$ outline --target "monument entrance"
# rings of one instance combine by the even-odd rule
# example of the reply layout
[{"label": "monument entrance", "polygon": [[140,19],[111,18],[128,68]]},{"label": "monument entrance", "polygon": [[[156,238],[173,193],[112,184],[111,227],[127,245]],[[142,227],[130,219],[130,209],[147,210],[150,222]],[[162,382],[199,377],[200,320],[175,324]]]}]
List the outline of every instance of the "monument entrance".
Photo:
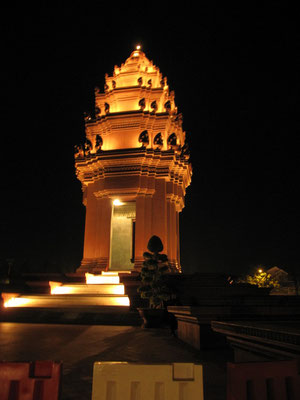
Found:
[{"label": "monument entrance", "polygon": [[113,207],[111,223],[111,234],[110,257],[109,269],[119,271],[126,270],[130,270],[134,268],[134,256],[135,250],[134,246],[135,242],[135,230],[136,208],[135,202],[125,202],[123,203],[118,200],[113,202]]}]

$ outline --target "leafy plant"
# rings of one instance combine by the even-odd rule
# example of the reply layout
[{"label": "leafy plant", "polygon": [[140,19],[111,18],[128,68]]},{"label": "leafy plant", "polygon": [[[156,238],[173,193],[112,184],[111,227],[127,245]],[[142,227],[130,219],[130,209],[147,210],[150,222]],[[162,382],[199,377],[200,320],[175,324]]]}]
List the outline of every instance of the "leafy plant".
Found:
[{"label": "leafy plant", "polygon": [[168,286],[166,280],[166,274],[169,270],[168,259],[166,254],[160,254],[163,249],[163,245],[160,238],[157,236],[152,236],[149,241],[147,247],[149,251],[143,254],[144,260],[142,269],[140,274],[141,280],[141,284],[138,290],[142,298],[148,299],[150,308],[164,308],[164,302],[170,300],[174,295]]}]

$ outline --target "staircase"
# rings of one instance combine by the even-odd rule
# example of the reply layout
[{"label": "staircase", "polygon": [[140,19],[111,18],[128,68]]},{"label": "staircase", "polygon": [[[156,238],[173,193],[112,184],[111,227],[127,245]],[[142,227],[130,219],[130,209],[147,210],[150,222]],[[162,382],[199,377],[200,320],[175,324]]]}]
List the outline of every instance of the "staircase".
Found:
[{"label": "staircase", "polygon": [[[55,322],[90,323],[97,324],[97,323],[129,325],[139,325],[140,322],[137,311],[130,308],[130,300],[125,291],[124,283],[120,283],[120,278],[118,270],[111,272],[103,272],[99,275],[86,274],[86,283],[63,283],[50,281],[50,294],[27,294],[3,293],[4,307],[1,311],[1,320],[11,320],[16,318],[23,320],[23,315],[27,323],[33,317],[35,322]],[[122,274],[126,273],[122,270]]]}]

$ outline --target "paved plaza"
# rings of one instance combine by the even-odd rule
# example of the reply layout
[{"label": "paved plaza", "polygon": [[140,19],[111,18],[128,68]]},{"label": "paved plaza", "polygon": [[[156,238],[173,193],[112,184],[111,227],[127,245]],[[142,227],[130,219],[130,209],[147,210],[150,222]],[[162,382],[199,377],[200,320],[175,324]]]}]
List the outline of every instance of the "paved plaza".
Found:
[{"label": "paved plaza", "polygon": [[121,326],[106,326],[35,324],[12,323],[0,323],[0,348],[1,360],[14,361],[53,360],[63,361],[62,400],[91,400],[93,365],[94,361],[120,361],[154,363],[189,362],[202,364],[204,369],[204,400],[225,400],[226,374],[226,361],[230,356],[230,350],[213,350],[199,351],[182,342],[165,329],[146,330],[139,327]]}]

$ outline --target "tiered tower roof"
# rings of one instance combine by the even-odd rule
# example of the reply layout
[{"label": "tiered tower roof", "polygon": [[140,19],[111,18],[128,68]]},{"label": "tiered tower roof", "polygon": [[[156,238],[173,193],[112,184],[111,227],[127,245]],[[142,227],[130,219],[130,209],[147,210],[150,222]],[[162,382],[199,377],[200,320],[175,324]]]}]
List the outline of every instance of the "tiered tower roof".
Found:
[{"label": "tiered tower roof", "polygon": [[[163,78],[159,68],[154,65],[138,47],[120,67],[115,66],[112,76],[105,75],[105,82],[104,93],[96,87],[95,94],[95,117],[87,116],[85,121],[86,131],[86,142],[84,146],[78,146],[75,156],[77,175],[84,187],[93,182],[100,182],[111,177],[123,180],[128,174],[138,176],[150,176],[164,179],[175,184],[178,209],[182,209],[185,190],[190,183],[192,173],[185,138],[185,133],[182,128],[182,115],[177,113],[174,92],[170,92],[167,83],[167,79]],[[114,195],[114,190],[120,195],[120,188],[105,190],[101,189],[95,192],[96,196],[108,195]],[[154,189],[149,187],[143,188],[139,187],[138,192],[152,193]],[[127,190],[127,194],[133,195],[138,191],[136,187]]]},{"label": "tiered tower roof", "polygon": [[[112,76],[105,75],[104,93],[95,88],[95,117],[86,116],[86,136],[91,145],[91,153],[97,152],[100,139],[102,150],[114,150],[128,148],[137,148],[143,145],[148,148],[158,148],[165,150],[172,148],[179,150],[185,144],[185,133],[182,129],[182,116],[177,111],[174,92],[169,90],[167,78],[163,78],[159,69],[146,56],[139,45],[121,67],[115,66]],[[144,137],[140,136],[144,131]]]}]

